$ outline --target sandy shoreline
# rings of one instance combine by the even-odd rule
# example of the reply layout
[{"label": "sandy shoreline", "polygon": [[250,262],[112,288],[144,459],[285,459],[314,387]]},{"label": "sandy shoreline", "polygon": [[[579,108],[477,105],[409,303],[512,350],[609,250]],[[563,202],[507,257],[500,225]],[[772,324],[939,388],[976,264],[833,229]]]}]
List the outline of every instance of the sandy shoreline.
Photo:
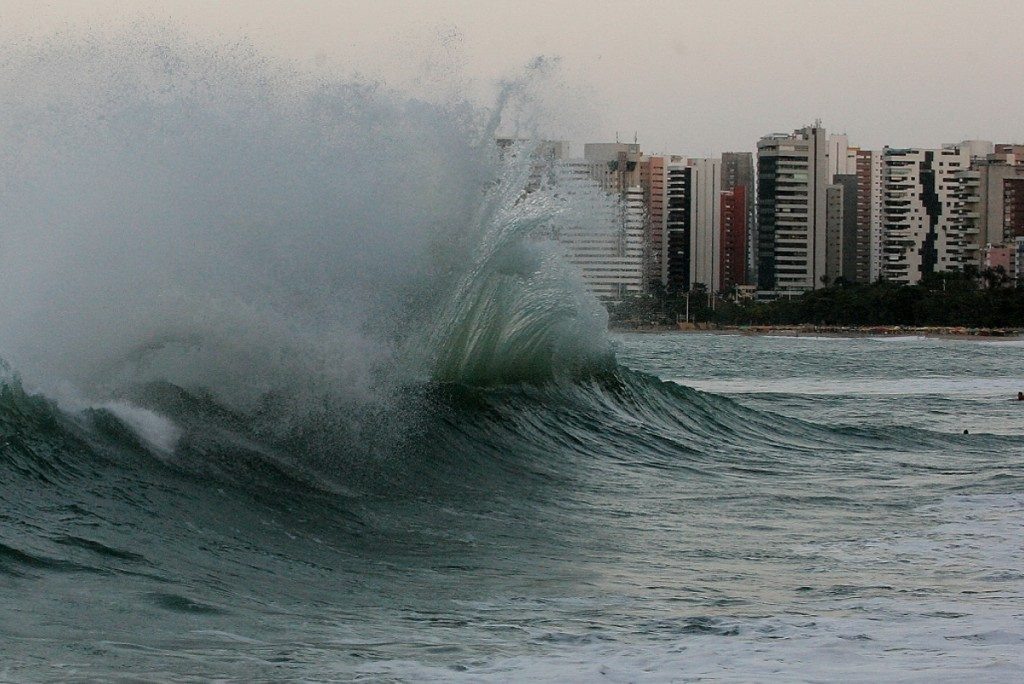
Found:
[{"label": "sandy shoreline", "polygon": [[697,327],[692,324],[688,327],[678,326],[648,326],[632,327],[610,326],[609,331],[616,333],[693,333],[716,334],[737,334],[757,336],[812,337],[847,337],[851,338],[884,336],[903,337],[919,336],[949,339],[982,340],[1022,340],[1023,330],[1012,328],[918,327],[900,326],[815,326],[811,325],[779,326],[764,325],[750,326],[725,326],[707,325],[703,327]]}]

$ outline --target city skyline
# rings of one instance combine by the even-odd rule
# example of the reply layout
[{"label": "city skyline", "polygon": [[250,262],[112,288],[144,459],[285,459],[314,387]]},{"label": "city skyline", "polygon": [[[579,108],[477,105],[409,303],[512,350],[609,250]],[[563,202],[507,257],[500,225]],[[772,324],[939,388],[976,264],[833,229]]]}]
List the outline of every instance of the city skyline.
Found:
[{"label": "city skyline", "polygon": [[[525,142],[538,162],[572,169],[573,179],[587,178],[618,199],[619,228],[594,232],[578,226],[557,236],[592,291],[603,299],[618,300],[628,293],[682,292],[702,287],[720,293],[739,286],[757,289],[757,297],[789,297],[836,284],[867,284],[881,279],[910,286],[941,272],[981,273],[999,267],[1009,283],[1024,271],[1024,146],[981,140],[966,140],[936,148],[885,147],[881,150],[865,150],[844,134],[829,134],[818,120],[789,134],[770,133],[759,138],[756,162],[750,152],[727,152],[716,158],[645,154],[639,142],[588,142],[583,145],[583,158],[575,158],[566,141]],[[513,140],[498,139],[502,149]]]}]

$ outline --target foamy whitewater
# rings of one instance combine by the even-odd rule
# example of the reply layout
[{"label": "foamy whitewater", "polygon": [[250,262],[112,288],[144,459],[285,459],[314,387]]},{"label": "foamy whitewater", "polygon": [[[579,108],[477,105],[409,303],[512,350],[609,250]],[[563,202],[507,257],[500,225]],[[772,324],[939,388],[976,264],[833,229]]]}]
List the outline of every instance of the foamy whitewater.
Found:
[{"label": "foamy whitewater", "polygon": [[0,603],[0,681],[206,681],[683,681],[1016,681],[1024,669],[1024,407],[1010,399],[1021,389],[1020,344],[923,339],[813,339],[704,335],[607,335],[605,314],[547,236],[560,225],[607,225],[607,202],[532,163],[529,142],[498,155],[492,139],[534,73],[504,85],[493,109],[446,98],[417,98],[372,82],[316,79],[241,47],[217,48],[153,36],[131,41],[59,39],[5,50],[0,78]]}]

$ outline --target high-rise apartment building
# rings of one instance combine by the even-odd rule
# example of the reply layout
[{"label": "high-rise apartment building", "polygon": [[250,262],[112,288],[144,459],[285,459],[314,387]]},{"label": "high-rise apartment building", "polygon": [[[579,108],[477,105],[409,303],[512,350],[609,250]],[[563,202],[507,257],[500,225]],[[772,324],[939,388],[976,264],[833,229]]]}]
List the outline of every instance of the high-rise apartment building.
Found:
[{"label": "high-rise apartment building", "polygon": [[721,161],[717,159],[691,159],[670,162],[666,168],[666,246],[667,288],[673,292],[686,291],[700,285],[710,291],[717,291],[721,286]]},{"label": "high-rise apartment building", "polygon": [[832,210],[832,231],[826,247],[827,279],[830,284],[841,275],[845,281],[866,283],[877,279],[880,272],[881,256],[881,156],[877,153],[850,146],[846,134],[831,134],[826,137],[827,152],[828,183],[834,184],[844,177],[856,177],[857,183],[853,188],[849,178],[843,181],[843,217],[836,206]]},{"label": "high-rise apartment building", "polygon": [[666,165],[666,221],[664,247],[664,262],[666,274],[665,288],[672,294],[688,290],[692,281],[691,274],[691,230],[693,217],[692,168],[684,163],[674,162]]},{"label": "high-rise apartment building", "polygon": [[635,160],[639,155],[638,146],[596,146],[597,159],[569,159],[569,144],[561,141],[532,141],[499,137],[495,142],[503,155],[528,155],[530,167],[525,189],[529,193],[538,191],[550,184],[556,185],[559,192],[578,196],[577,206],[587,207],[587,215],[577,222],[556,220],[536,237],[556,240],[564,248],[566,261],[577,267],[585,284],[597,296],[606,300],[618,300],[627,294],[641,292],[643,282],[644,216],[644,197],[642,189],[634,182],[638,177]]},{"label": "high-rise apartment building", "polygon": [[1016,237],[1024,236],[1024,154],[1015,153],[1014,148],[1024,152],[1023,146],[997,145],[997,151],[983,159],[975,159],[969,169],[959,174],[964,185],[966,217],[965,234],[965,263],[982,267],[983,249],[986,245],[997,245],[1012,242]]},{"label": "high-rise apartment building", "polygon": [[747,280],[756,277],[756,192],[754,162],[752,152],[725,152],[721,156],[722,174],[721,187],[723,192],[730,191],[740,187],[745,188],[746,213],[744,226],[746,235],[745,254],[745,277],[736,284],[747,284]]},{"label": "high-rise apartment building", "polygon": [[645,219],[645,245],[644,249],[645,277],[648,289],[653,289],[667,282],[667,266],[665,258],[666,245],[664,240],[667,220],[666,203],[666,156],[647,156],[640,163],[640,180],[646,212]]},{"label": "high-rise apartment building", "polygon": [[720,260],[720,226],[721,160],[717,159],[690,159],[690,165],[693,169],[692,184],[694,199],[693,206],[694,216],[691,233],[692,257],[691,288],[696,285],[702,285],[709,291],[717,291],[720,284],[719,264]]},{"label": "high-rise apartment building", "polygon": [[858,218],[859,188],[859,181],[855,172],[851,174],[837,174],[834,178],[834,185],[842,186],[842,223],[840,244],[841,254],[839,259],[840,267],[840,276],[849,283],[857,282],[857,247],[859,228]]},{"label": "high-rise apartment building", "polygon": [[565,224],[556,222],[551,236],[564,247],[566,261],[577,267],[585,284],[599,298],[611,301],[620,300],[628,294],[640,293],[643,287],[644,225],[643,192],[639,185],[623,187],[620,191],[610,192],[602,183],[616,183],[613,177],[608,175],[603,165],[596,165],[591,160],[577,160],[558,161],[556,173],[561,185],[561,192],[576,194],[581,198],[580,204],[589,203],[592,208],[592,213],[581,222]]},{"label": "high-rise apartment building", "polygon": [[826,188],[826,268],[825,279],[828,285],[832,285],[841,279],[848,282],[854,282],[856,275],[856,252],[858,187],[856,174],[836,174],[833,178],[834,182]]},{"label": "high-rise apartment building", "polygon": [[737,185],[731,189],[721,192],[720,197],[721,206],[720,211],[721,228],[720,232],[719,291],[727,291],[738,285],[746,285],[748,201],[747,203],[748,188],[744,185]]},{"label": "high-rise apartment building", "polygon": [[842,276],[843,244],[843,229],[844,189],[842,185],[833,183],[827,186],[826,191],[826,257],[825,284],[831,285]]},{"label": "high-rise apartment building", "polygon": [[645,209],[643,189],[638,185],[627,187],[620,197],[620,215],[619,242],[616,253],[621,255],[622,270],[629,272],[619,287],[619,300],[627,293],[641,293],[645,285],[644,275],[645,237]]},{"label": "high-rise apartment building", "polygon": [[970,167],[970,153],[954,147],[935,150],[886,148],[883,154],[884,204],[883,210],[884,256],[882,275],[885,279],[902,284],[914,284],[930,273],[961,270],[964,251],[964,186],[960,172]]},{"label": "high-rise apartment building", "polygon": [[880,152],[856,149],[855,171],[857,182],[856,213],[856,232],[854,248],[854,265],[853,282],[868,283],[876,281],[881,273],[883,247],[882,240],[882,156]]},{"label": "high-rise apartment building", "polygon": [[618,300],[628,294],[642,292],[644,283],[645,219],[644,191],[640,184],[640,146],[634,143],[589,143],[584,145],[584,159],[562,161],[563,174],[578,179],[586,175],[611,197],[609,217],[595,217],[593,225],[564,226],[559,229],[557,238],[567,249],[567,260],[579,268],[583,280],[596,295],[607,300]]},{"label": "high-rise apartment building", "polygon": [[827,161],[826,131],[818,124],[795,131],[792,135],[777,134],[764,137],[758,143],[758,284],[761,289],[796,294],[823,286],[826,273],[826,189],[829,184]]}]

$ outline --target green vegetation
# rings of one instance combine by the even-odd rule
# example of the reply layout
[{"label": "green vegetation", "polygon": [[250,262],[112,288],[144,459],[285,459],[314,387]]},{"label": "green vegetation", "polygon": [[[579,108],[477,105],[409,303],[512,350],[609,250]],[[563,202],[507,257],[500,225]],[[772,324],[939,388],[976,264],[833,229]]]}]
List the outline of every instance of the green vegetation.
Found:
[{"label": "green vegetation", "polygon": [[[986,328],[1024,328],[1024,286],[1019,281],[1014,288],[1002,269],[980,272],[931,274],[916,286],[900,286],[883,280],[866,286],[837,282],[834,286],[810,292],[799,297],[768,302],[733,302],[730,297],[717,296],[713,302],[705,290],[695,289],[689,293],[689,321],[726,325],[794,325],[807,324],[829,326],[940,326]],[[658,293],[635,297],[610,307],[610,324],[620,327],[671,325],[686,319],[686,293],[674,295]]]}]

